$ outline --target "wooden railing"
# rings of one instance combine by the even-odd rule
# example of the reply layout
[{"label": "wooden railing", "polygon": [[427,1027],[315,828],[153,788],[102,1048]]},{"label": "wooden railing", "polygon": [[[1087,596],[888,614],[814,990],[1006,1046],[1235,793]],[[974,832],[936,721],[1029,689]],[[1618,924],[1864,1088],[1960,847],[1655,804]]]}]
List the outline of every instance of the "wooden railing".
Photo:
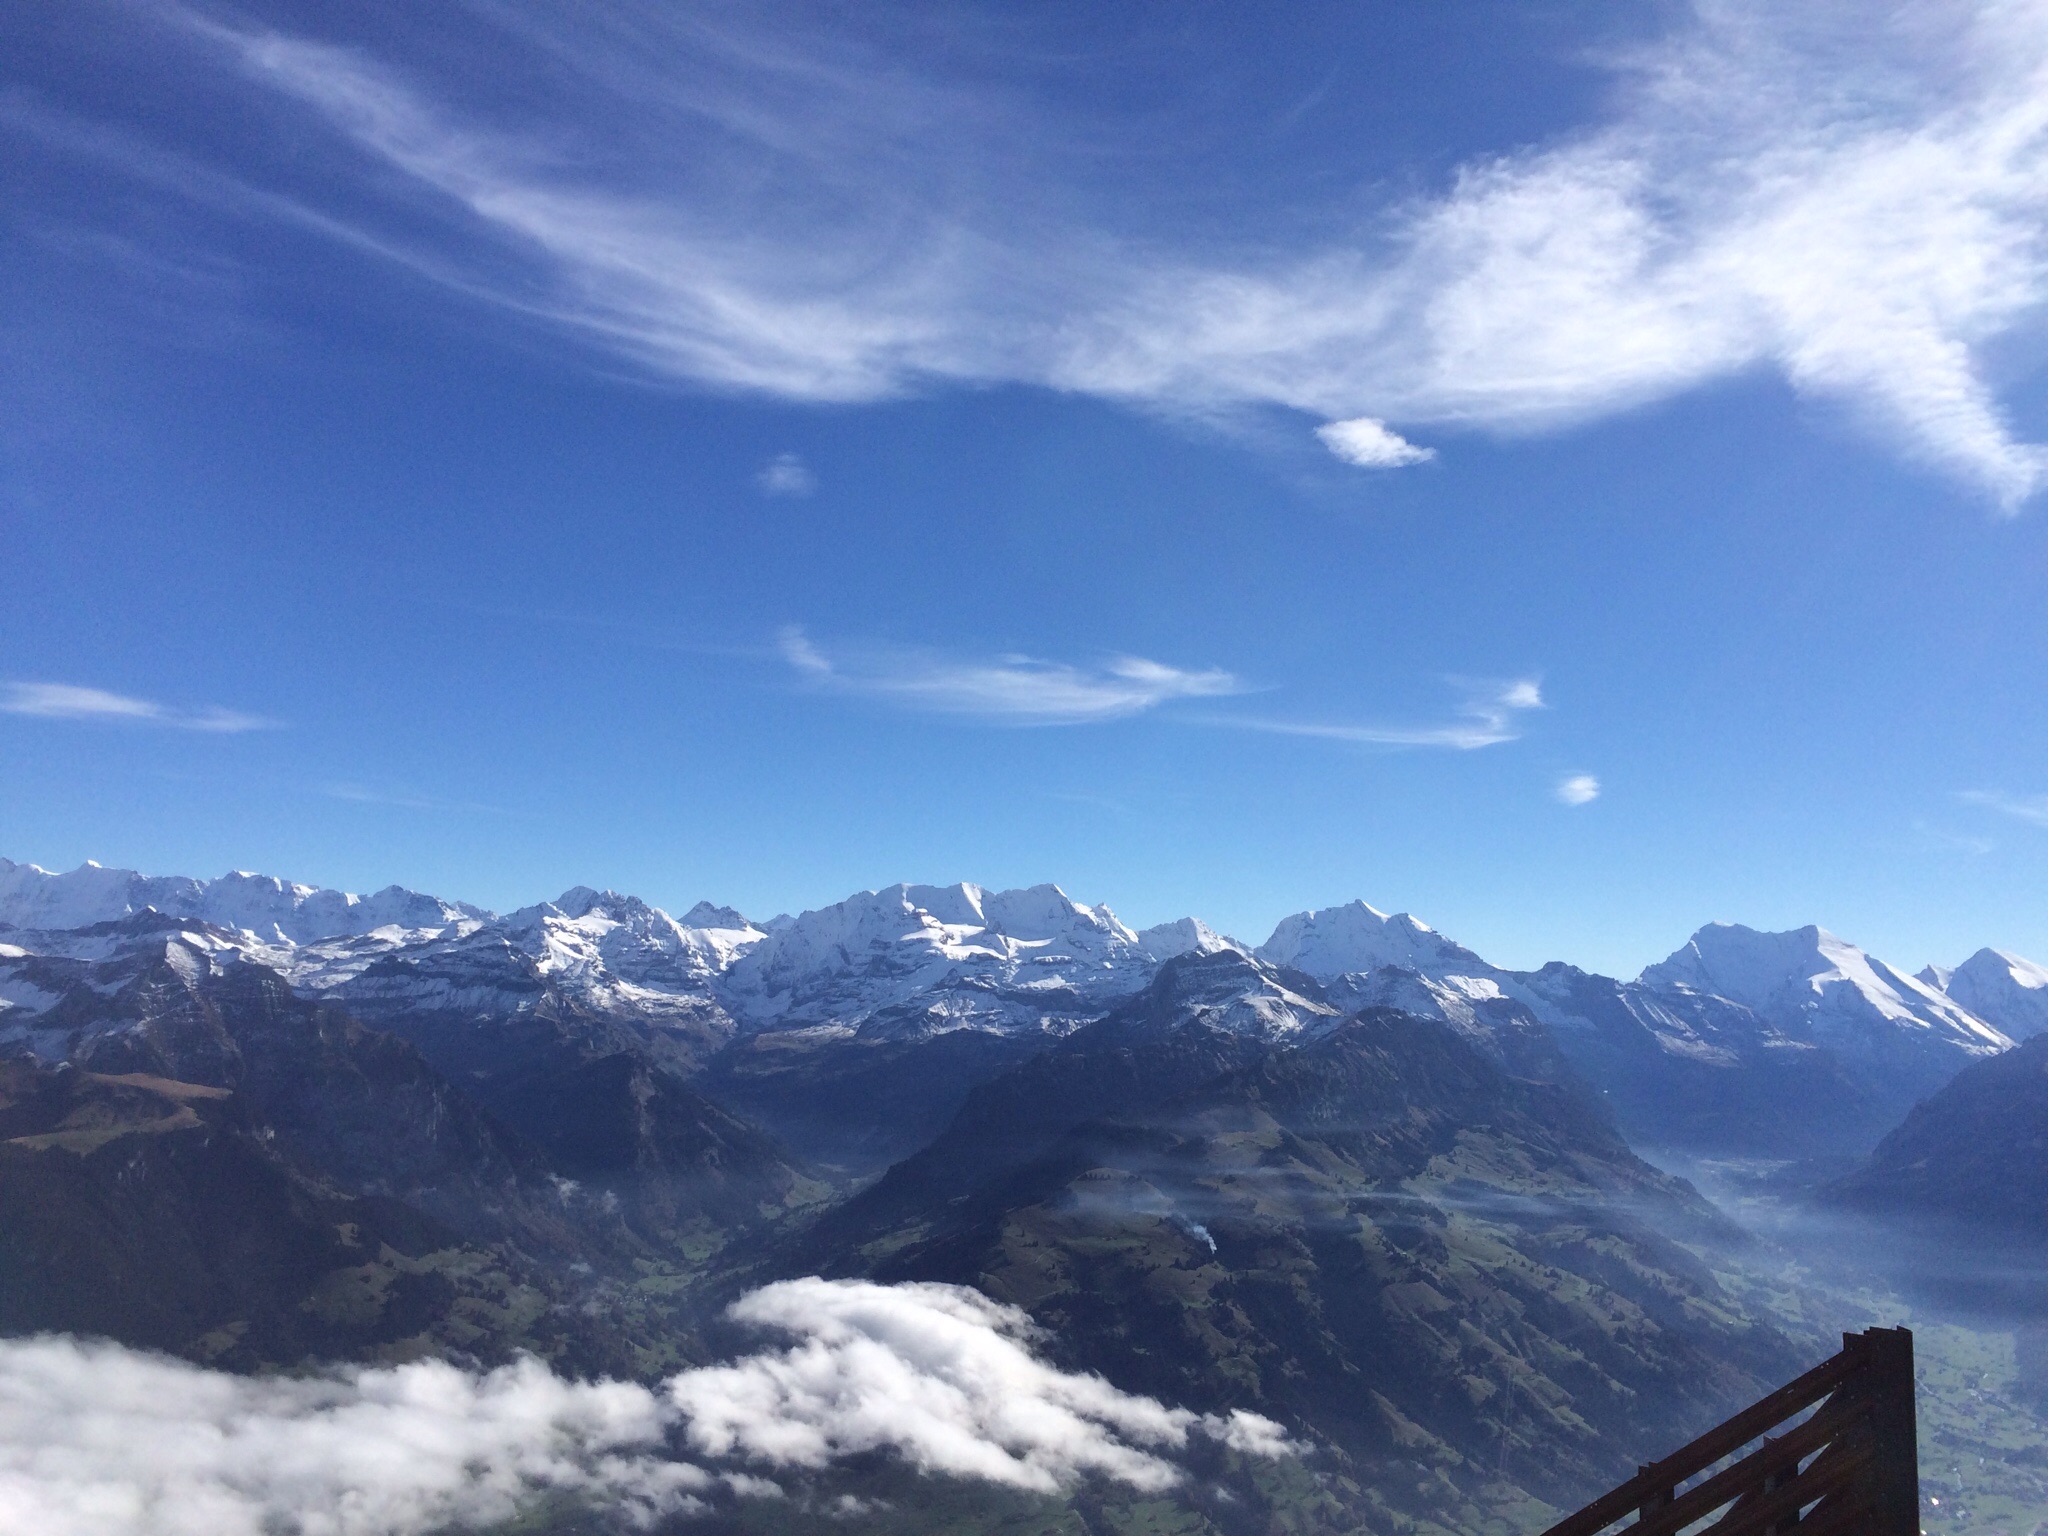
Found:
[{"label": "wooden railing", "polygon": [[1544,1536],[1596,1536],[1634,1514],[1615,1536],[1920,1536],[1912,1335],[1909,1329],[1875,1329],[1843,1336],[1843,1351],[1555,1525]]}]

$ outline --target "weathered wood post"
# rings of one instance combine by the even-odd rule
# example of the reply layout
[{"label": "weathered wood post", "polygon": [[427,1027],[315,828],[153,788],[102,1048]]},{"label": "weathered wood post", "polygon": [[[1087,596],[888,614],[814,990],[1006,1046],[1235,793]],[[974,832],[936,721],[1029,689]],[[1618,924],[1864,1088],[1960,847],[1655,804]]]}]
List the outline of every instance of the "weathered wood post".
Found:
[{"label": "weathered wood post", "polygon": [[1861,1338],[1869,1357],[1868,1374],[1871,1402],[1871,1424],[1876,1444],[1872,1483],[1871,1536],[1920,1536],[1920,1495],[1918,1481],[1916,1388],[1912,1335],[1906,1328],[1868,1330]]}]

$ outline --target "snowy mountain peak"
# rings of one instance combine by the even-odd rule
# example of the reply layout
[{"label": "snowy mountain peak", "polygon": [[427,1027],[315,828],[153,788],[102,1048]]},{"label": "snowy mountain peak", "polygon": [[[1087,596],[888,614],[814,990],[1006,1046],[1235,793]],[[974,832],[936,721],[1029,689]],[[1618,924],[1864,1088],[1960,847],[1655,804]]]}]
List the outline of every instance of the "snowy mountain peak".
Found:
[{"label": "snowy mountain peak", "polygon": [[683,927],[699,929],[743,930],[758,927],[732,907],[715,905],[708,901],[698,901],[679,921]]},{"label": "snowy mountain peak", "polygon": [[1112,1038],[1153,1038],[1197,1024],[1228,1033],[1272,1041],[1304,1038],[1328,1031],[1341,1023],[1346,1014],[1327,1000],[1298,992],[1274,969],[1232,946],[1209,952],[1189,951],[1166,962],[1143,992],[1134,996],[1099,1026]]},{"label": "snowy mountain peak", "polygon": [[645,905],[636,898],[623,898],[610,890],[600,891],[587,886],[577,886],[565,891],[549,905],[566,918],[579,919],[601,908],[614,913],[627,908],[645,909]]},{"label": "snowy mountain peak", "polygon": [[1784,932],[1760,932],[1738,924],[1714,923],[1702,928],[1667,960],[1646,968],[1639,979],[1645,985],[1719,997],[1746,1006],[1762,1016],[1805,1016],[1823,1028],[1852,1029],[1879,1022],[1943,1036],[1975,1052],[1999,1051],[2011,1043],[2004,1034],[1924,980],[1907,976],[1825,929],[1812,925]]},{"label": "snowy mountain peak", "polygon": [[1953,970],[1929,966],[1917,978],[2016,1040],[2048,1032],[2048,967],[2000,950],[1985,947]]},{"label": "snowy mountain peak", "polygon": [[1150,964],[1134,933],[1107,908],[1077,903],[1055,884],[998,892],[963,883],[947,886],[900,884],[804,913],[754,946],[725,977],[726,992],[742,1015],[759,1022],[860,1022],[936,989],[947,996],[932,1006],[964,1018],[1002,1018],[1039,1024],[1084,1006],[1079,1000],[1128,993],[1146,980]]},{"label": "snowy mountain peak", "polygon": [[1297,913],[1281,921],[1268,941],[1253,953],[1265,963],[1289,966],[1322,980],[1393,964],[1430,976],[1491,973],[1492,968],[1476,954],[1441,935],[1421,921],[1405,913],[1389,915],[1359,900],[1346,905]]},{"label": "snowy mountain peak", "polygon": [[1136,934],[1139,947],[1154,960],[1162,962],[1183,954],[1206,955],[1229,951],[1249,956],[1251,949],[1239,941],[1219,933],[1200,919],[1188,917],[1147,928]]}]

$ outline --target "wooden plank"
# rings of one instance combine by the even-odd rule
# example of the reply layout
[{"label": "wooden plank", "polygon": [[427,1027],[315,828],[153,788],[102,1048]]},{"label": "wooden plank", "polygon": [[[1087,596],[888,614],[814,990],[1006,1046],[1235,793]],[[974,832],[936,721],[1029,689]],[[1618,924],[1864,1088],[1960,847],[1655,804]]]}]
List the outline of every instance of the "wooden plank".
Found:
[{"label": "wooden plank", "polygon": [[1864,1366],[1864,1352],[1849,1346],[1845,1337],[1845,1349],[1662,1460],[1648,1466],[1634,1478],[1544,1532],[1542,1536],[1591,1536],[1637,1510],[1655,1495],[1675,1489],[1677,1485],[1833,1391]]},{"label": "wooden plank", "polygon": [[1869,1414],[1868,1404],[1859,1400],[1842,1402],[1832,1398],[1812,1418],[1674,1499],[1669,1508],[1626,1528],[1629,1536],[1671,1536],[1752,1487],[1761,1487],[1764,1476],[1787,1465],[1795,1466],[1806,1456],[1822,1447]]},{"label": "wooden plank", "polygon": [[1697,1536],[1759,1536],[1768,1526],[1846,1487],[1874,1464],[1874,1447],[1867,1441],[1859,1444],[1834,1447],[1809,1468],[1778,1489],[1763,1492],[1716,1523],[1703,1529]]}]

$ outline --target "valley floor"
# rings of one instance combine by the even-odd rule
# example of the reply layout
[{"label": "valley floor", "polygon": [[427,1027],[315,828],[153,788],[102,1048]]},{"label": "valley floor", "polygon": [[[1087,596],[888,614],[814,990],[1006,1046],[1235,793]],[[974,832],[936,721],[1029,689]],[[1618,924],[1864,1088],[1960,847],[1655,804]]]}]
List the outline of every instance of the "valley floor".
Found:
[{"label": "valley floor", "polygon": [[1712,1162],[1651,1156],[1689,1180],[1761,1240],[1756,1251],[1717,1257],[1717,1277],[1748,1306],[1779,1319],[1788,1332],[1813,1334],[1817,1354],[1832,1349],[1834,1334],[1876,1326],[1905,1326],[1914,1330],[1923,1529],[1927,1536],[2048,1536],[2048,1263],[1931,1234],[1902,1239],[1898,1227],[1817,1214],[1795,1192],[1812,1170],[1776,1162]]}]

